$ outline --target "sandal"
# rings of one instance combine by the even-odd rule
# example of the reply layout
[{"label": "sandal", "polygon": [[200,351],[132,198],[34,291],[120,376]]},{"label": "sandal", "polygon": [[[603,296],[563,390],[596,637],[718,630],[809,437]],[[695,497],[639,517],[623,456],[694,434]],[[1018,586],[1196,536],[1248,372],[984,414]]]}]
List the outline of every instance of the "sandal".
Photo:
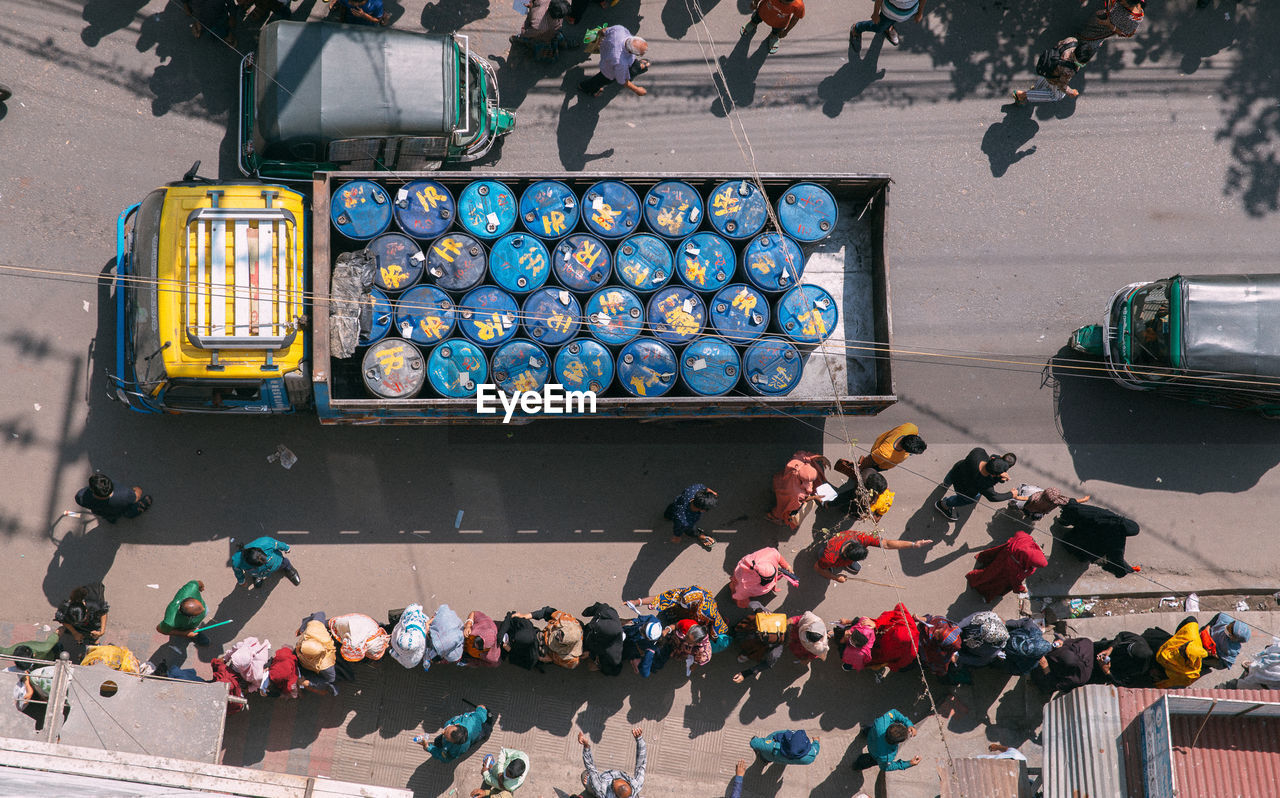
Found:
[{"label": "sandal", "polygon": [[896,29],[890,27],[886,34],[886,38],[891,45],[897,47],[900,43],[900,37]]},{"label": "sandal", "polygon": [[1025,91],[1021,90],[1016,90],[1012,94],[1015,104],[1019,105],[1019,106],[1027,104],[1027,95]]},{"label": "sandal", "polygon": [[699,538],[699,544],[707,551],[712,551],[716,541],[708,535],[701,535]]},{"label": "sandal", "polygon": [[768,50],[768,54],[775,54],[778,50],[780,46],[780,40],[774,39]]}]

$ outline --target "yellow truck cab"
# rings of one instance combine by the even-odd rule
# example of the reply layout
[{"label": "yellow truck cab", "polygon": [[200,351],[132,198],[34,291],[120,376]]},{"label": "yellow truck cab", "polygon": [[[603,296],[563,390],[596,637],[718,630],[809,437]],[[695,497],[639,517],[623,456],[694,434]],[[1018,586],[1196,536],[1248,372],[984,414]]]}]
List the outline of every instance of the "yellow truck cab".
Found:
[{"label": "yellow truck cab", "polygon": [[186,412],[283,413],[309,406],[311,392],[306,370],[308,341],[303,329],[307,316],[304,256],[307,237],[306,203],[301,193],[271,185],[218,184],[195,177],[195,166],[182,180],[158,189],[120,215],[117,227],[116,293],[117,331],[115,397],[141,413]]}]

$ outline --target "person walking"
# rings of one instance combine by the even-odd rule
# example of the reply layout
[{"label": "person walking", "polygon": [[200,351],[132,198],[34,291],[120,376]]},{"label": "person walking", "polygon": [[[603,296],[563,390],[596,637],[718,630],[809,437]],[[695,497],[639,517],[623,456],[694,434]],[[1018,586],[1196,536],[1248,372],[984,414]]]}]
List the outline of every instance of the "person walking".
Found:
[{"label": "person walking", "polygon": [[203,581],[193,580],[181,586],[167,606],[163,620],[157,625],[157,631],[162,634],[194,640],[197,646],[207,646],[210,641],[205,633],[198,631],[207,613],[207,609],[202,599]]},{"label": "person walking", "polygon": [[933,540],[904,541],[881,538],[878,532],[866,532],[850,529],[838,533],[830,538],[824,545],[821,554],[814,564],[814,571],[830,580],[843,584],[848,578],[837,571],[847,570],[853,574],[859,573],[862,561],[868,556],[870,547],[876,547],[892,550],[927,547],[933,544]]},{"label": "person walking", "polygon": [[152,497],[137,486],[125,489],[116,489],[112,480],[100,471],[96,471],[89,478],[87,487],[81,489],[75,496],[76,504],[112,524],[121,518],[136,518],[150,508],[153,502]]},{"label": "person walking", "polygon": [[753,14],[741,30],[741,36],[749,39],[755,35],[758,25],[762,22],[770,26],[771,32],[765,41],[769,54],[776,53],[780,45],[780,40],[786,36],[804,16],[805,10],[803,0],[753,0],[752,6]]},{"label": "person walking", "polygon": [[732,596],[739,608],[747,608],[750,602],[759,597],[772,597],[779,580],[784,578],[794,586],[799,586],[793,567],[776,548],[766,547],[742,558],[737,564],[732,575],[730,584]]},{"label": "person walking", "polygon": [[1051,512],[1073,501],[1082,504],[1087,503],[1092,497],[1088,495],[1078,498],[1069,497],[1056,488],[1043,489],[1037,486],[1024,483],[1018,487],[1009,503],[1008,510],[1021,512],[1023,520],[1031,522],[1038,521]]},{"label": "person walking", "polygon": [[262,536],[246,544],[238,544],[237,551],[231,556],[231,564],[237,580],[237,585],[244,585],[252,578],[252,588],[259,588],[269,575],[282,570],[290,581],[295,585],[300,585],[300,576],[289,560],[282,555],[290,551],[289,545],[269,536]]},{"label": "person walking", "polygon": [[1030,103],[1056,102],[1068,96],[1077,98],[1080,91],[1070,88],[1069,83],[1082,68],[1092,59],[1096,52],[1096,46],[1091,43],[1081,43],[1073,36],[1062,40],[1039,57],[1036,66],[1038,79],[1030,90],[1018,90],[1013,92],[1014,101],[1019,105]]},{"label": "person walking", "polygon": [[607,28],[600,36],[600,72],[579,84],[580,91],[592,96],[599,96],[610,83],[614,82],[626,87],[638,96],[643,96],[648,92],[644,88],[634,83],[632,79],[647,71],[650,62],[642,57],[647,54],[647,41],[634,35],[622,25],[614,25]]},{"label": "person walking", "polygon": [[679,542],[683,538],[696,538],[705,550],[710,551],[716,542],[697,526],[702,514],[714,508],[718,501],[718,494],[701,483],[696,483],[686,488],[664,511],[664,518],[673,522],[671,543]]},{"label": "person walking", "polygon": [[432,740],[422,735],[413,737],[413,742],[421,746],[431,757],[446,763],[454,761],[488,738],[497,719],[497,715],[491,715],[484,705],[478,705],[473,711],[452,717]]},{"label": "person walking", "polygon": [[897,758],[899,747],[910,738],[916,736],[917,730],[909,719],[896,709],[891,709],[874,721],[868,733],[867,751],[861,754],[852,764],[853,770],[862,771],[877,764],[883,771],[903,770],[918,765],[922,759],[916,755],[909,762]]},{"label": "person walking", "polygon": [[1103,5],[1085,25],[1078,37],[1081,42],[1097,44],[1113,36],[1124,38],[1133,38],[1145,17],[1145,0],[1104,0]]},{"label": "person walking", "polygon": [[527,776],[530,761],[527,754],[519,750],[502,748],[497,756],[487,755],[482,764],[482,786],[471,792],[472,798],[509,798],[524,782]]},{"label": "person walking", "polygon": [[779,763],[785,765],[807,765],[812,763],[820,751],[820,737],[810,738],[804,730],[781,730],[772,733],[766,737],[752,737],[748,743],[759,759],[769,763]]},{"label": "person walking", "polygon": [[896,23],[904,22],[911,18],[918,24],[922,22],[926,0],[875,0],[872,14],[870,20],[858,22],[851,28],[849,38],[851,47],[856,55],[860,51],[862,34],[866,32],[884,33],[890,44],[896,47],[900,44],[900,36],[895,27]]},{"label": "person walking", "polygon": [[1048,564],[1046,556],[1030,535],[1019,530],[1008,540],[1001,544],[981,551],[976,555],[977,567],[966,574],[966,579],[971,587],[981,594],[986,601],[993,602],[1008,592],[1027,593],[1025,579],[1038,569]]},{"label": "person walking", "polygon": [[386,26],[390,24],[392,17],[391,11],[384,11],[383,0],[335,0],[330,16],[337,17],[340,21],[352,24]]},{"label": "person walking", "polygon": [[[904,462],[909,456],[923,453],[927,448],[926,442],[920,437],[918,426],[913,423],[904,423],[885,432],[876,438],[869,453],[859,458],[857,462],[857,468],[864,472],[869,469],[881,472],[889,470]],[[837,470],[841,470],[840,464],[848,464],[848,460],[837,460]]]},{"label": "person walking", "polygon": [[636,745],[636,764],[634,773],[630,776],[618,769],[599,771],[594,764],[590,741],[581,731],[578,736],[578,742],[583,746],[583,762],[586,772],[583,776],[583,785],[597,798],[631,798],[639,795],[644,783],[647,751],[641,728],[635,727],[632,732]]},{"label": "person walking", "polygon": [[520,33],[509,37],[512,44],[528,47],[536,61],[547,62],[555,60],[561,48],[576,49],[577,45],[570,44],[562,30],[565,18],[570,15],[570,3],[566,0],[530,0],[527,6],[527,13]]},{"label": "person walking", "polygon": [[950,521],[958,521],[956,508],[975,504],[983,496],[992,502],[1003,502],[1013,498],[1013,493],[996,491],[994,487],[1009,480],[1008,470],[1017,462],[1013,454],[989,455],[984,448],[975,447],[964,459],[955,463],[944,478],[943,487],[955,487],[955,495],[948,496],[934,503],[935,509]]},{"label": "person walking", "polygon": [[826,483],[825,470],[832,466],[825,456],[804,451],[795,452],[782,471],[773,476],[772,483],[776,501],[775,507],[766,515],[766,519],[778,525],[784,525],[793,530],[798,529],[800,512],[808,502],[818,500],[817,486]]},{"label": "person walking", "polygon": [[1068,552],[1077,559],[1100,564],[1101,568],[1119,578],[1141,570],[1140,566],[1127,563],[1125,551],[1128,539],[1140,533],[1140,527],[1135,521],[1105,508],[1084,504],[1084,500],[1071,499],[1063,506],[1057,521],[1063,530],[1059,537]]}]

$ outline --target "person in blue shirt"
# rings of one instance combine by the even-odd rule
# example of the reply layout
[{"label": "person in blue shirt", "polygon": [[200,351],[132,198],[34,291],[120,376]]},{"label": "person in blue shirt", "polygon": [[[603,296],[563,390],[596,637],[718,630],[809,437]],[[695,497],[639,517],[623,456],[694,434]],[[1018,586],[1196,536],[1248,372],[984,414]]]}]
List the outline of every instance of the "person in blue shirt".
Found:
[{"label": "person in blue shirt", "polygon": [[88,479],[88,486],[80,490],[75,497],[76,504],[114,525],[119,518],[136,518],[152,506],[152,497],[143,493],[142,489],[136,486],[117,489],[111,479],[101,472],[97,471]]},{"label": "person in blue shirt", "polygon": [[743,783],[747,765],[745,760],[739,760],[736,766],[735,775],[731,781],[728,793],[728,798],[741,798]]},{"label": "person in blue shirt", "polygon": [[281,569],[295,586],[300,584],[300,574],[283,554],[291,549],[287,544],[268,536],[264,536],[245,544],[240,544],[231,558],[231,564],[239,585],[245,584],[248,579],[252,577],[254,587],[258,587],[271,574]]},{"label": "person in blue shirt", "polygon": [[782,730],[773,733],[766,738],[754,737],[750,740],[750,746],[760,758],[767,762],[775,762],[787,765],[806,765],[813,762],[820,750],[819,737],[809,738],[804,730]]},{"label": "person in blue shirt", "polygon": [[860,755],[853,763],[853,768],[860,771],[878,764],[883,771],[890,771],[906,769],[919,764],[922,759],[917,755],[908,762],[897,758],[899,746],[908,739],[916,735],[917,730],[907,717],[895,709],[891,709],[874,721],[868,733],[868,751]]},{"label": "person in blue shirt", "polygon": [[454,761],[488,737],[496,720],[496,716],[491,716],[484,705],[479,705],[471,712],[458,715],[450,719],[438,735],[433,740],[420,736],[414,738],[414,742],[418,744],[432,757],[446,763]]},{"label": "person in blue shirt", "polygon": [[391,12],[385,12],[382,0],[339,0],[334,3],[334,8],[341,21],[354,24],[387,26],[391,21]]},{"label": "person in blue shirt", "polygon": [[696,483],[686,488],[665,510],[664,517],[673,523],[672,542],[678,542],[684,537],[696,538],[705,549],[710,551],[716,542],[702,530],[696,527],[702,513],[714,508],[718,500],[718,494],[701,483]]}]

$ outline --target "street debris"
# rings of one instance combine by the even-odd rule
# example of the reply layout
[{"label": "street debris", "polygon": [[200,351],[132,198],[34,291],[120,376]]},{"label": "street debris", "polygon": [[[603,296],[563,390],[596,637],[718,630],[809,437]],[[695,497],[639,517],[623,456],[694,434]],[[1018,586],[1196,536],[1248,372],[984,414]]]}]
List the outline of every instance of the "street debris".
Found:
[{"label": "street debris", "polygon": [[266,458],[268,462],[279,462],[286,470],[291,469],[298,460],[297,456],[283,444],[279,444],[274,452]]},{"label": "street debris", "polygon": [[1187,595],[1184,602],[1184,610],[1188,612],[1198,612],[1200,609],[1200,604],[1198,595],[1194,592]]}]

